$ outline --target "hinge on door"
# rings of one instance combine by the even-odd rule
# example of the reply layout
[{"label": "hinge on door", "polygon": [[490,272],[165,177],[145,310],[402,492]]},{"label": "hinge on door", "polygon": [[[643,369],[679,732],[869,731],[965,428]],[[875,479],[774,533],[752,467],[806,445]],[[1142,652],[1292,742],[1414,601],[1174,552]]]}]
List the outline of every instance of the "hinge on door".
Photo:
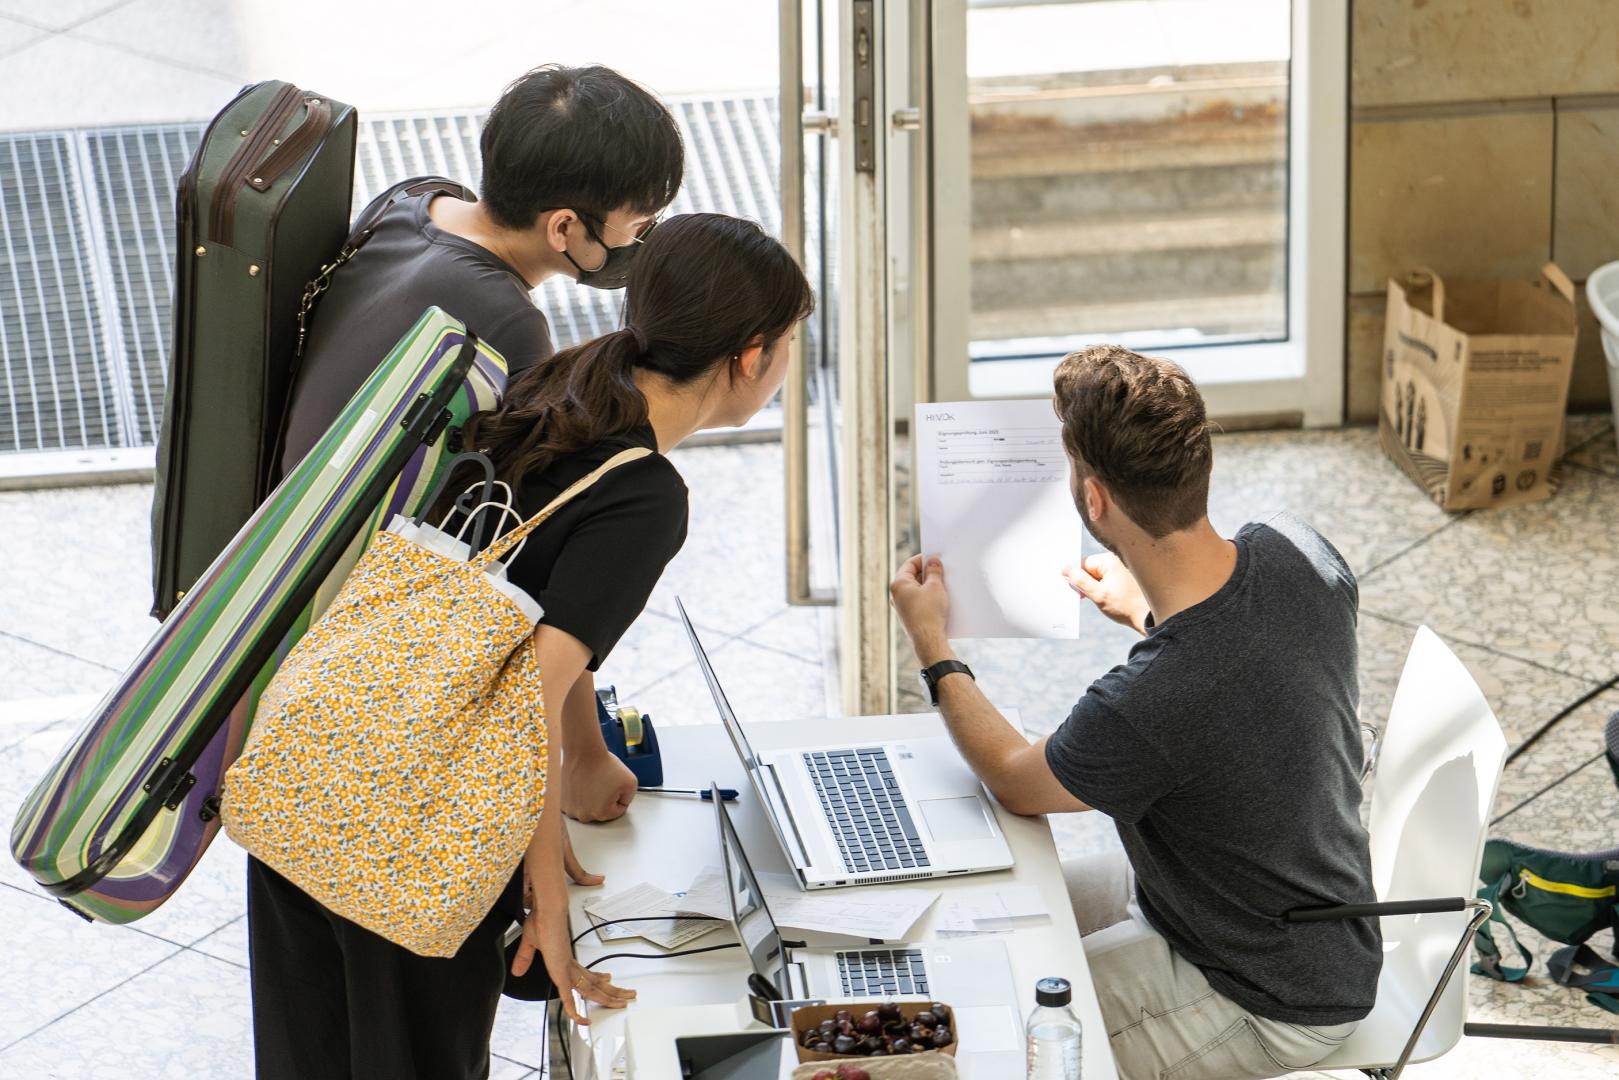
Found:
[{"label": "hinge on door", "polygon": [[853,0],[852,29],[854,85],[854,167],[857,172],[875,173],[876,127],[875,123],[876,63],[875,51],[874,0]]}]

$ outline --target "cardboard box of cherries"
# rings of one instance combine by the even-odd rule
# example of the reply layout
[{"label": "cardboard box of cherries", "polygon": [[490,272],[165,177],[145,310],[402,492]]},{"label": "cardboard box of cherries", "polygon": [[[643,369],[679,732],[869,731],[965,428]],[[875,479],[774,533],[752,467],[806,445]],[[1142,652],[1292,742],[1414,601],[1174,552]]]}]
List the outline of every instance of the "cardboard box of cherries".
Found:
[{"label": "cardboard box of cherries", "polygon": [[879,1003],[850,1003],[803,1007],[792,1013],[792,1031],[799,1062],[846,1061],[852,1058],[899,1057],[938,1052],[954,1057],[956,1050],[953,1010],[938,1002],[889,1002]]}]

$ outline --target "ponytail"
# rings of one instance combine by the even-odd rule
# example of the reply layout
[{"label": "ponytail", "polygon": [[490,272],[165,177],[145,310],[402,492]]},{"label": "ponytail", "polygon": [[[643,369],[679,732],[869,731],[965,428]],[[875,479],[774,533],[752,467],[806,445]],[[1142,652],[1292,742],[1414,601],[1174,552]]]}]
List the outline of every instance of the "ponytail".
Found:
[{"label": "ponytail", "polygon": [[558,458],[598,442],[608,434],[630,430],[648,422],[648,404],[632,375],[645,350],[638,331],[627,327],[560,352],[520,375],[508,388],[502,407],[473,415],[464,429],[463,445],[487,454],[496,465],[498,478],[516,486],[529,472],[543,469]]},{"label": "ponytail", "polygon": [[639,368],[656,373],[677,387],[691,385],[729,362],[734,378],[738,355],[756,341],[767,351],[813,309],[814,297],[804,273],[783,246],[754,222],[716,214],[687,214],[663,221],[638,250],[628,278],[623,328],[558,353],[513,380],[498,408],[472,416],[464,430],[464,446],[489,454],[500,478],[517,487],[526,476],[565,456],[649,422],[648,404],[634,377]]}]

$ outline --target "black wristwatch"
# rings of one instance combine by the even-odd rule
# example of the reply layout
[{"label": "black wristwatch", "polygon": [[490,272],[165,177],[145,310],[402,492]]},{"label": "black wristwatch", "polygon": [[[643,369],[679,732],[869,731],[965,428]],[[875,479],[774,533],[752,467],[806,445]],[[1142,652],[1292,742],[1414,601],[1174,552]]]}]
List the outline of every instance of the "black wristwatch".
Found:
[{"label": "black wristwatch", "polygon": [[976,679],[969,666],[962,661],[952,659],[943,661],[921,670],[920,677],[928,692],[931,704],[937,706],[939,702],[937,687],[938,681],[947,674],[958,672],[964,673],[970,678]]}]

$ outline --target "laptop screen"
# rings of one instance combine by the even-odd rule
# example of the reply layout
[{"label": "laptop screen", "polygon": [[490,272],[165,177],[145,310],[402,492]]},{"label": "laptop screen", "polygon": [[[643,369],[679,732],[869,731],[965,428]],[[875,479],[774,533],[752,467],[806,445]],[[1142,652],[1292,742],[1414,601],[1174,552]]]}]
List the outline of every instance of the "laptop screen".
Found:
[{"label": "laptop screen", "polygon": [[719,682],[703,646],[680,598],[676,597],[677,608],[700,668],[710,691],[722,723],[726,728],[745,766],[751,771],[757,767],[757,759]]},{"label": "laptop screen", "polygon": [[727,806],[716,787],[712,790],[733,924],[754,972],[770,984],[781,996],[791,996],[786,967],[787,959],[778,929],[767,907],[763,893],[747,859]]},{"label": "laptop screen", "polygon": [[702,644],[681,600],[676,597],[677,608],[699,666],[710,691],[719,716],[748,775],[754,791],[783,851],[791,863],[795,857],[766,790],[767,778],[720,684]]}]

